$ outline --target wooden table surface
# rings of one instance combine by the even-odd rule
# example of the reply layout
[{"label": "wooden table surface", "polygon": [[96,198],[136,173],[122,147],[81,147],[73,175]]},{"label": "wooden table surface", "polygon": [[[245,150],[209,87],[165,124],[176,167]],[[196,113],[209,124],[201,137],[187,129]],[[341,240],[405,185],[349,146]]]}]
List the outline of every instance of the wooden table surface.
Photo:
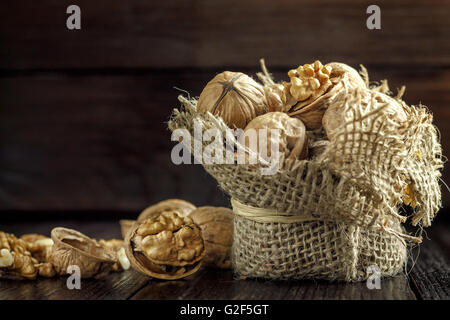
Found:
[{"label": "wooden table surface", "polygon": [[[112,273],[101,279],[82,279],[80,290],[67,290],[65,278],[45,279],[16,281],[0,279],[0,300],[23,299],[90,299],[181,299],[194,300],[209,299],[279,300],[328,299],[399,299],[404,300],[427,299],[450,299],[450,228],[448,224],[440,223],[426,230],[430,240],[425,239],[419,250],[411,249],[408,269],[409,271],[414,260],[414,266],[408,276],[401,274],[395,277],[381,280],[381,289],[368,290],[365,282],[349,284],[345,283],[318,281],[273,281],[249,279],[243,280],[235,279],[231,271],[216,270],[204,268],[188,278],[176,281],[164,281],[151,279],[132,270],[119,273]],[[54,220],[49,221],[12,222],[2,223],[1,230],[18,235],[31,232],[36,232],[48,235],[53,227],[62,226],[76,229],[92,237],[101,238],[120,238],[120,228],[118,222],[109,220],[97,221]]]}]

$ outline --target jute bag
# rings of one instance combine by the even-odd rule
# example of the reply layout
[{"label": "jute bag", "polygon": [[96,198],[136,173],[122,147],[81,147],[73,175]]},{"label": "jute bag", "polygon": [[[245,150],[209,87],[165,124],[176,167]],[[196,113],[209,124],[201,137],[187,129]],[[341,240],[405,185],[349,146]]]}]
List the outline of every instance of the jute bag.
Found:
[{"label": "jute bag", "polygon": [[[437,130],[432,123],[432,117],[423,106],[408,106],[401,101],[408,118],[407,122],[398,123],[390,119],[386,111],[388,104],[378,102],[369,91],[354,90],[346,95],[345,122],[337,133],[337,138],[326,146],[320,155],[310,160],[288,162],[281,158],[278,170],[274,175],[262,175],[260,169],[268,166],[263,161],[253,164],[203,164],[206,171],[216,179],[221,189],[231,196],[231,202],[235,215],[232,254],[233,269],[239,276],[275,279],[318,279],[356,281],[366,280],[375,269],[385,276],[393,276],[404,268],[409,242],[421,242],[421,237],[406,234],[402,226],[407,220],[414,226],[427,227],[441,206],[439,179],[443,162]],[[210,113],[196,113],[196,100],[178,96],[183,107],[174,110],[169,125],[170,130],[184,129],[192,138],[183,142],[195,157],[196,127],[203,131],[213,128],[217,129],[227,141],[222,147],[223,155],[227,150],[244,148],[235,138],[221,118],[217,118]],[[405,197],[410,199],[414,208],[412,215],[408,218],[398,212]],[[311,142],[324,136],[324,132],[319,130],[310,135]],[[196,141],[205,148],[211,141]]]}]

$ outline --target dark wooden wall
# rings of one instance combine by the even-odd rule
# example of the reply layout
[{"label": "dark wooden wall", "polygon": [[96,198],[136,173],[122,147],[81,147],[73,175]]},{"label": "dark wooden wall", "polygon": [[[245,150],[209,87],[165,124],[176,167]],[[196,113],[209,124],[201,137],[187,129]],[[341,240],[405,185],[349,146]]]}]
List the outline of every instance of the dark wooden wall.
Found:
[{"label": "dark wooden wall", "polygon": [[[71,211],[136,212],[151,203],[170,197],[180,197],[200,205],[225,205],[227,198],[199,165],[173,165],[170,160],[171,140],[166,124],[172,108],[178,106],[176,86],[199,96],[203,85],[215,74],[226,69],[238,70],[254,74],[258,69],[258,59],[263,56],[278,80],[290,67],[319,59],[323,62],[340,61],[356,66],[363,64],[367,66],[373,80],[388,78],[393,89],[407,85],[406,102],[413,104],[422,103],[428,105],[442,134],[444,154],[450,150],[450,3],[446,1],[377,1],[381,8],[382,29],[371,31],[366,28],[366,8],[372,1],[217,0],[201,1],[107,0],[47,0],[39,1],[18,0],[3,2],[0,14],[0,214],[13,211],[50,212],[57,213]],[[80,5],[82,13],[82,30],[70,31],[66,28],[66,7],[71,4]],[[444,191],[444,206],[450,207],[449,191]],[[445,170],[443,179],[450,183],[450,171]]]}]

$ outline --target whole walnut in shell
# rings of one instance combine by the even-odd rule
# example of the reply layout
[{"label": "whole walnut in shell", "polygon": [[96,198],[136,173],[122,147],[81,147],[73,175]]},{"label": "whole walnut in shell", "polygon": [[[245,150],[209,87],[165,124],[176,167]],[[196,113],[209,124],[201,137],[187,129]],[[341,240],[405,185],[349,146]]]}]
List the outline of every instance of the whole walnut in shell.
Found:
[{"label": "whole walnut in shell", "polygon": [[[269,161],[272,154],[272,148],[278,144],[280,155],[284,155],[284,160],[299,160],[306,159],[308,155],[308,138],[306,134],[306,129],[302,121],[298,119],[290,117],[285,113],[281,112],[269,112],[254,119],[247,125],[243,133],[239,138],[239,142],[244,145],[252,151],[258,153],[265,160]],[[266,146],[266,150],[260,150],[260,146]],[[271,131],[278,130],[278,136]],[[256,136],[256,141],[251,142]],[[258,131],[262,129],[266,129],[266,131]]]},{"label": "whole walnut in shell", "polygon": [[[405,110],[402,105],[402,103],[391,97],[383,93],[367,89],[363,89],[356,93],[360,98],[358,105],[362,107],[363,110],[368,111],[372,111],[376,108],[386,105],[384,111],[388,116],[391,119],[399,123],[407,120],[407,116]],[[331,141],[335,139],[337,131],[346,123],[347,119],[346,108],[346,104],[336,102],[329,105],[323,117],[322,122],[328,138]]]},{"label": "whole walnut in shell", "polygon": [[233,240],[233,212],[229,208],[221,207],[203,206],[191,212],[190,216],[194,221],[201,228],[206,250],[206,254],[203,260],[203,265],[211,267],[226,269],[231,268],[231,261],[230,257],[231,253],[231,248]]},{"label": "whole walnut in shell", "polygon": [[169,280],[182,278],[192,274],[200,268],[201,261],[205,254],[205,249],[200,228],[195,224],[191,218],[182,216],[173,210],[167,210],[160,212],[155,212],[142,221],[137,221],[129,231],[125,240],[127,256],[133,268],[142,273],[156,278]]},{"label": "whole walnut in shell", "polygon": [[116,253],[113,251],[99,244],[94,240],[75,230],[59,227],[52,229],[51,236],[54,243],[49,261],[54,266],[56,271],[59,275],[63,275],[67,274],[67,268],[72,265],[79,266],[82,278],[87,278],[98,275],[111,270],[116,261]]},{"label": "whole walnut in shell", "polygon": [[214,115],[222,118],[227,125],[231,128],[244,128],[251,120],[267,111],[264,87],[258,83],[244,73],[226,71],[215,76],[204,88],[198,100],[197,107],[197,112],[210,112]]}]

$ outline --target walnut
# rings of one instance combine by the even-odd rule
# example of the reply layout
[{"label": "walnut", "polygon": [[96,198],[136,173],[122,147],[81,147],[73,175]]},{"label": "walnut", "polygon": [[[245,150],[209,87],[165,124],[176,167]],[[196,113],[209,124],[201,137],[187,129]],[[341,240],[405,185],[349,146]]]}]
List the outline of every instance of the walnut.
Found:
[{"label": "walnut", "polygon": [[142,221],[153,215],[153,213],[157,212],[161,212],[165,210],[174,210],[180,215],[184,217],[185,216],[189,215],[189,213],[196,209],[196,206],[189,202],[181,199],[169,199],[160,202],[145,209],[139,216],[137,220]]},{"label": "walnut", "polygon": [[[284,160],[306,159],[308,154],[308,139],[305,127],[302,121],[298,119],[290,117],[285,113],[279,112],[270,112],[256,118],[249,123],[245,129],[243,134],[239,137],[239,142],[244,145],[252,151],[259,153],[263,160],[270,161],[272,145],[278,143],[280,155],[284,155]],[[260,145],[266,143],[267,148],[266,155],[260,152]],[[279,130],[279,141],[275,141],[276,135],[271,134],[272,129]],[[252,136],[250,129],[258,139],[253,144],[251,140]],[[259,132],[260,129],[268,129],[265,135]]]},{"label": "walnut", "polygon": [[98,240],[98,242],[99,245],[104,246],[110,250],[116,252],[120,250],[120,249],[124,247],[124,240],[117,239],[113,239],[107,240],[102,239]]},{"label": "walnut", "polygon": [[17,238],[12,234],[0,232],[0,252],[1,256],[0,261],[0,274],[3,273],[7,276],[30,279],[35,279],[38,273],[36,266],[38,262],[27,249],[26,243],[22,240]]},{"label": "walnut", "polygon": [[[179,215],[183,216],[187,216],[192,211],[196,209],[196,206],[189,202],[181,199],[169,199],[162,201],[148,207],[142,211],[137,220],[142,221],[156,212],[161,212],[165,210],[175,210]],[[135,220],[120,220],[121,232],[123,238],[125,239],[128,232],[135,222]]]},{"label": "walnut", "polygon": [[99,245],[103,246],[116,253],[116,263],[112,266],[112,270],[115,271],[128,270],[130,267],[130,263],[125,253],[125,245],[124,240],[114,239],[108,240],[100,239],[98,242]]},{"label": "walnut", "polygon": [[[367,90],[362,95],[361,106],[369,112],[368,108],[378,107],[387,104],[387,105],[384,111],[390,118],[398,122],[403,122],[407,120],[407,116],[401,102],[383,93],[371,90]],[[323,126],[330,141],[334,140],[338,129],[342,127],[345,122],[347,121],[345,111],[345,103],[340,103],[335,101],[335,102],[329,105],[322,119]],[[377,103],[371,103],[375,101]]]},{"label": "walnut", "polygon": [[189,216],[193,219],[196,224],[200,226],[205,245],[206,253],[202,263],[206,266],[226,269],[231,268],[231,261],[230,256],[233,239],[233,212],[229,208],[221,207],[203,206],[205,207],[200,207],[193,211]]},{"label": "walnut", "polygon": [[288,91],[283,84],[276,83],[272,84],[264,85],[264,87],[268,109],[268,112],[288,112],[297,102]]},{"label": "walnut", "polygon": [[53,265],[52,264],[47,262],[48,263],[41,263],[35,266],[38,268],[38,272],[40,276],[48,278],[51,278],[57,275],[56,271]]},{"label": "walnut", "polygon": [[2,248],[0,251],[0,268],[3,268],[12,266],[14,262],[14,258],[10,250],[5,248]]},{"label": "walnut", "polygon": [[325,93],[332,84],[330,80],[331,66],[323,66],[320,61],[316,61],[312,64],[306,64],[295,69],[289,70],[288,75],[290,78],[290,83],[284,83],[284,85],[289,91],[293,98],[300,102],[295,108],[300,108],[308,104],[313,101],[318,97]]},{"label": "walnut", "polygon": [[155,212],[148,216],[145,220],[136,222],[128,233],[125,240],[127,257],[130,261],[133,268],[142,273],[160,279],[177,279],[185,277],[197,271],[200,266],[201,260],[205,254],[205,250],[200,228],[188,217],[184,217],[174,210],[166,210],[161,212]]},{"label": "walnut", "polygon": [[67,268],[71,265],[77,265],[80,269],[82,278],[88,278],[110,270],[116,261],[116,256],[115,252],[99,244],[94,240],[75,230],[60,227],[52,229],[51,237],[54,242],[51,254],[48,261],[53,264],[55,270],[59,275],[63,275],[67,274]]},{"label": "walnut", "polygon": [[42,235],[36,234],[25,234],[20,237],[26,244],[26,248],[32,255],[35,258],[40,262],[47,262],[52,249],[53,244],[53,240],[50,238]]},{"label": "walnut", "polygon": [[122,270],[127,270],[130,268],[131,264],[126,254],[125,247],[121,247],[117,252],[118,267],[119,265]]},{"label": "walnut", "polygon": [[230,128],[244,128],[251,120],[267,111],[264,87],[243,73],[226,71],[215,76],[204,88],[198,100],[197,107],[197,112],[211,112],[213,115],[221,117]]}]

